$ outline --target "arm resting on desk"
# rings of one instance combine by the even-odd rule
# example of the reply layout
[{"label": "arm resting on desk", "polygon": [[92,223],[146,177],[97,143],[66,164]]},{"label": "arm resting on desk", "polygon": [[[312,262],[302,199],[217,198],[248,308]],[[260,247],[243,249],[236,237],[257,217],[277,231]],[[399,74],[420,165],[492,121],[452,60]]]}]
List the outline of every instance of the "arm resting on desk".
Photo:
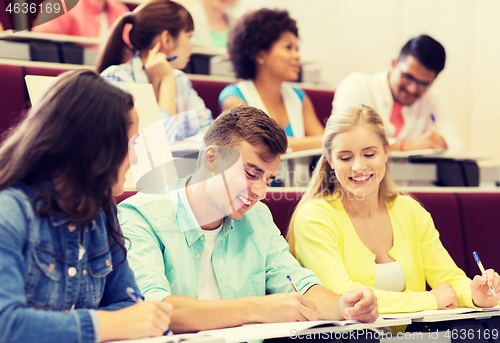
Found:
[{"label": "arm resting on desk", "polygon": [[314,303],[305,296],[298,293],[285,293],[262,296],[256,296],[233,299],[213,300],[209,301],[199,300],[181,296],[167,296],[163,301],[173,304],[174,310],[170,326],[174,333],[191,332],[229,327],[258,322],[263,323],[317,320],[319,312]]}]

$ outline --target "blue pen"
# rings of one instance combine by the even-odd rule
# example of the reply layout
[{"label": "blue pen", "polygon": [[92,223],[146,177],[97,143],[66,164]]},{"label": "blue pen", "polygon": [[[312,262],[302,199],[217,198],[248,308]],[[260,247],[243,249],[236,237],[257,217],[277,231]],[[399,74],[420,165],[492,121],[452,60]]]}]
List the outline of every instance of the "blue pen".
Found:
[{"label": "blue pen", "polygon": [[177,56],[169,56],[171,57],[167,57],[167,61],[170,62],[175,60],[176,58],[177,60]]},{"label": "blue pen", "polygon": [[[126,293],[136,302],[134,303],[139,303],[143,302],[143,301],[142,297],[138,294],[138,292],[131,287],[127,287],[126,289]],[[170,328],[165,331],[164,335],[173,335],[173,334],[170,329]]]},{"label": "blue pen", "polygon": [[298,289],[297,288],[293,282],[290,276],[288,275],[287,274],[287,278],[290,283],[292,287],[295,292],[299,293]]},{"label": "blue pen", "polygon": [[[478,255],[474,250],[473,255],[475,260],[482,274],[486,279],[488,282],[488,276],[487,278],[486,272]],[[491,285],[490,288],[489,286],[491,293],[492,291],[493,296],[496,296],[496,293],[493,287]]]},{"label": "blue pen", "polygon": [[437,132],[436,121],[435,117],[433,113],[430,113],[430,117],[433,124],[434,130],[435,131]]}]

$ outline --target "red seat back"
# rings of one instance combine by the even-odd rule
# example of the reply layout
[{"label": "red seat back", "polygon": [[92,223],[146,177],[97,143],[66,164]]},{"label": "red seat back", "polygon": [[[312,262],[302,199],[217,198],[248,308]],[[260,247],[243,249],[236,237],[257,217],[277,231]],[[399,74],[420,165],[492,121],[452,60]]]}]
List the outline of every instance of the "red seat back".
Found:
[{"label": "red seat back", "polygon": [[9,65],[0,65],[0,134],[4,134],[9,128],[18,123],[24,111],[27,102],[26,93],[26,89],[24,81],[24,76],[22,67]]}]

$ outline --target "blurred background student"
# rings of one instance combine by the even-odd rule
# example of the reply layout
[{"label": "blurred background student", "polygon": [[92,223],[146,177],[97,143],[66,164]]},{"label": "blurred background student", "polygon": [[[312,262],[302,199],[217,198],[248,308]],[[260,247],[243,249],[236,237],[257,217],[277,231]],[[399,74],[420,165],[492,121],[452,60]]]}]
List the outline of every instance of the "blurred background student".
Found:
[{"label": "blurred background student", "polygon": [[[107,38],[110,29],[115,21],[123,14],[129,11],[128,7],[124,3],[108,0],[78,0],[76,6],[63,15],[51,20],[55,12],[49,13],[45,12],[41,12],[33,24],[32,32],[41,32],[80,36],[101,38],[103,41]],[[44,3],[53,3],[53,0],[48,0]],[[70,2],[66,1],[68,7]]]},{"label": "blurred background student", "polygon": [[[448,307],[493,307],[500,299],[500,276],[491,269],[487,270],[488,281],[482,276],[475,276],[472,281],[456,265],[442,244],[430,214],[415,200],[399,193],[389,174],[387,167],[389,146],[382,119],[373,108],[363,105],[351,105],[336,109],[327,122],[323,144],[323,152],[306,191],[293,215],[288,236],[291,251],[303,266],[314,271],[326,287],[338,294],[364,286],[372,287],[377,298],[380,313],[391,313],[441,309]],[[490,292],[489,285],[496,289],[496,296]],[[426,291],[426,282],[431,287],[432,291]]]},{"label": "blurred background student", "polygon": [[289,147],[293,150],[301,150],[321,147],[323,128],[317,117],[310,99],[300,88],[289,83],[298,79],[300,71],[300,56],[298,52],[298,31],[295,20],[290,17],[287,11],[279,10],[262,9],[246,15],[239,20],[231,31],[228,46],[230,57],[237,77],[247,80],[226,87],[219,96],[219,104],[222,110],[226,110],[241,104],[246,104],[261,109],[277,122],[285,130],[289,140]]},{"label": "blurred background student", "polygon": [[438,75],[444,69],[446,58],[445,49],[439,42],[427,35],[420,35],[409,40],[402,48],[397,59],[392,60],[391,69],[369,74],[356,72],[351,74],[341,81],[337,87],[332,105],[332,114],[337,108],[354,103],[361,103],[373,107],[383,118],[391,146],[391,150],[405,151],[427,149],[443,149],[456,154],[463,153],[462,142],[453,122],[446,112],[439,96],[431,87]]},{"label": "blurred background student", "polygon": [[193,17],[195,29],[191,40],[194,46],[223,48],[226,49],[230,29],[234,24],[235,20],[230,11],[236,4],[239,0],[179,0],[189,11]]},{"label": "blurred background student", "polygon": [[[123,82],[152,83],[160,110],[165,120],[165,127],[170,144],[176,141],[193,141],[201,144],[203,134],[213,120],[210,110],[206,108],[204,101],[198,96],[186,74],[179,70],[185,68],[190,58],[192,46],[190,39],[194,28],[193,20],[190,14],[181,4],[168,0],[152,0],[139,5],[134,11],[123,16],[116,22],[97,64],[97,70],[105,77],[111,80]],[[184,113],[193,109],[195,113]]]},{"label": "blurred background student", "polygon": [[169,304],[153,301],[144,302],[136,305],[126,292],[127,286],[138,290],[134,275],[127,262],[124,238],[116,217],[116,205],[112,197],[122,194],[125,173],[136,160],[133,145],[137,138],[138,120],[131,95],[110,84],[93,71],[72,71],[62,75],[53,87],[45,94],[38,107],[32,108],[25,119],[3,143],[0,149],[0,207],[2,211],[0,222],[0,342],[89,342],[157,336],[162,335],[169,325],[172,308]]}]

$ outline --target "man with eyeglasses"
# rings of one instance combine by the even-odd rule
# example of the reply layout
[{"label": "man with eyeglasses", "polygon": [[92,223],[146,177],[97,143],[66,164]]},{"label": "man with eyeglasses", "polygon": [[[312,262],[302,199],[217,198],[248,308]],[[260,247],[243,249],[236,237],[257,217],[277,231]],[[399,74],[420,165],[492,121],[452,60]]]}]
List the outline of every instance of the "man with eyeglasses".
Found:
[{"label": "man with eyeglasses", "polygon": [[401,50],[398,59],[392,61],[392,69],[388,71],[382,71],[371,75],[362,73],[353,73],[343,80],[337,87],[333,102],[333,112],[335,108],[354,103],[362,103],[376,109],[384,121],[391,146],[391,150],[399,150],[403,151],[427,149],[443,149],[453,153],[462,153],[463,149],[461,140],[451,119],[446,115],[436,94],[430,89],[437,76],[444,68],[446,56],[444,47],[432,37],[425,35],[420,35],[408,41]]}]

